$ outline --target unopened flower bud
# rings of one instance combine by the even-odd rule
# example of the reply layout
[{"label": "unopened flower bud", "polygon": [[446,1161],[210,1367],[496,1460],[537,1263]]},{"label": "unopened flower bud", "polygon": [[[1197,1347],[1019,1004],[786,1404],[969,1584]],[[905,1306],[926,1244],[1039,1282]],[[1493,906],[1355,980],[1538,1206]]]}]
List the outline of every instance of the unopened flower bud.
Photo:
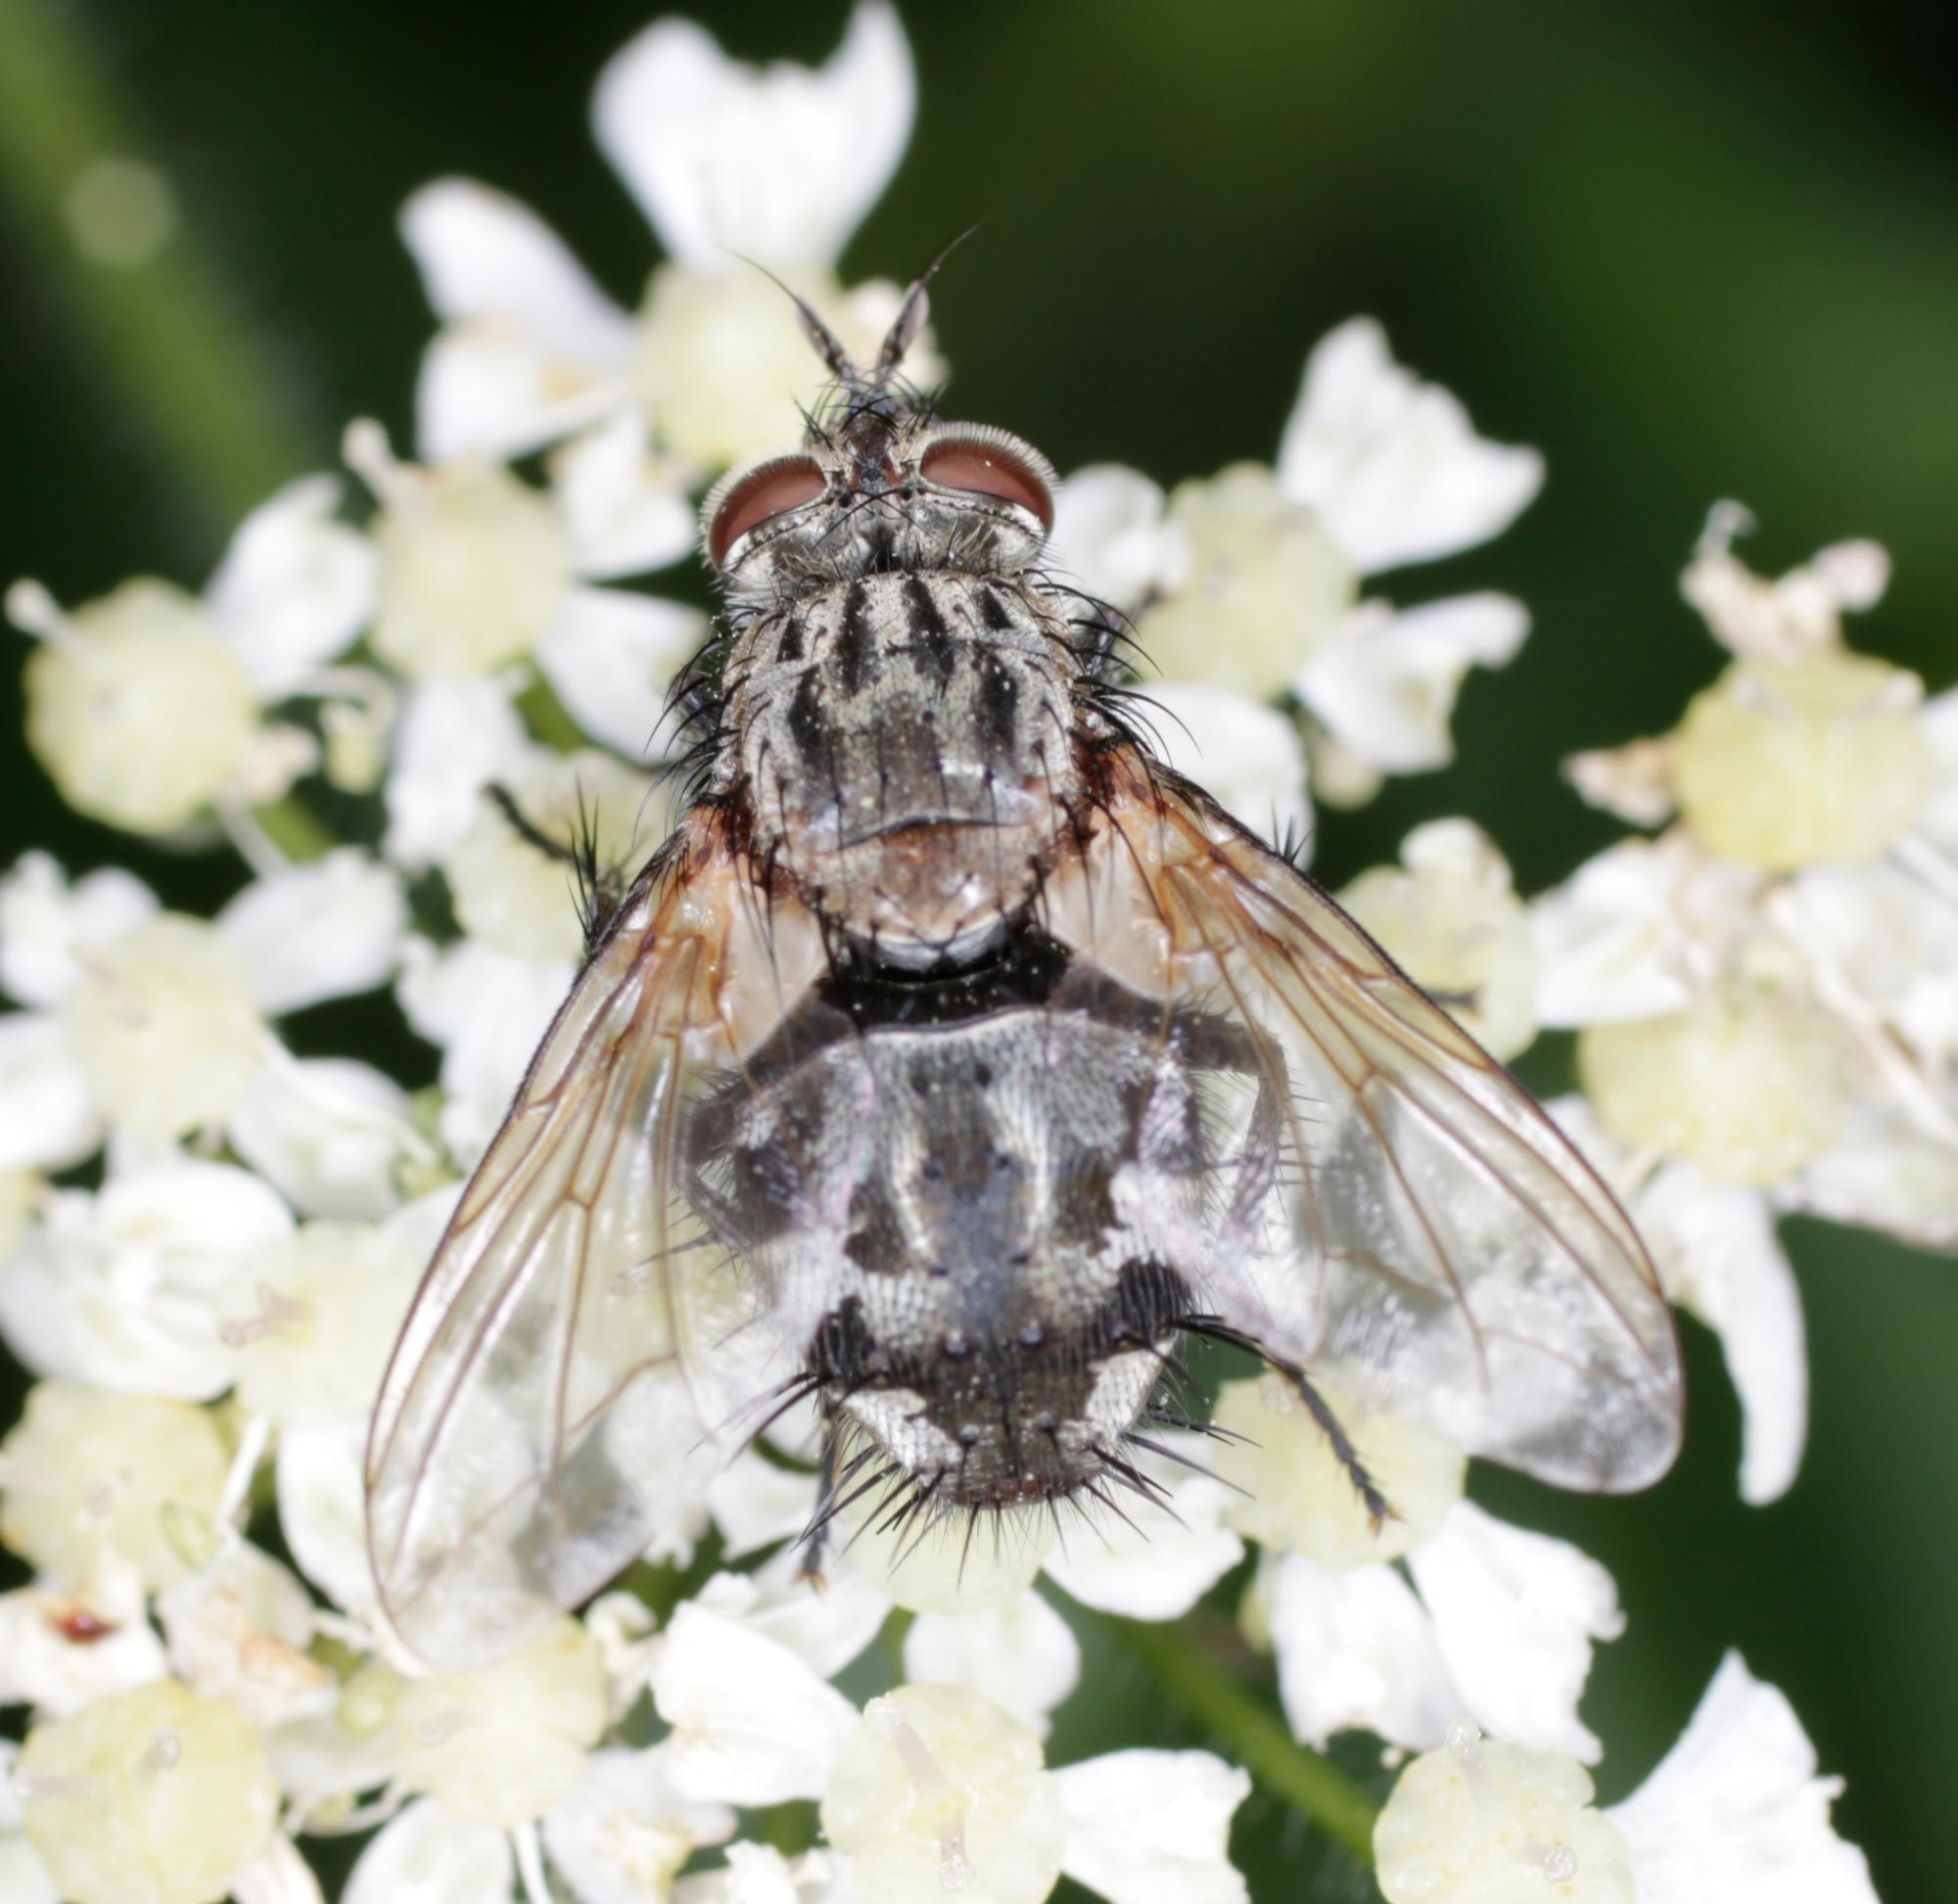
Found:
[{"label": "unopened flower bud", "polygon": [[483,1669],[408,1682],[395,1706],[400,1741],[396,1776],[406,1790],[430,1792],[460,1819],[507,1827],[541,1817],[569,1790],[607,1721],[604,1666],[598,1646],[576,1621],[560,1616],[520,1650]]},{"label": "unopened flower bud", "polygon": [[1323,1382],[1316,1382],[1394,1513],[1375,1530],[1367,1508],[1329,1439],[1289,1385],[1274,1374],[1223,1384],[1212,1416],[1216,1426],[1240,1439],[1218,1441],[1210,1459],[1218,1477],[1238,1490],[1223,1510],[1228,1525],[1268,1547],[1301,1553],[1331,1566],[1347,1567],[1393,1559],[1431,1537],[1463,1492],[1468,1459],[1460,1450],[1396,1418],[1363,1410]]},{"label": "unopened flower bud", "polygon": [[66,1899],[77,1904],[215,1904],[271,1837],[280,1793],[259,1740],[247,1720],[227,1703],[196,1696],[176,1681],[164,1680],[99,1700],[29,1733],[15,1772],[28,1836]]},{"label": "unopened flower bud", "polygon": [[1163,597],[1142,614],[1136,637],[1151,673],[1170,680],[1198,680],[1264,700],[1288,688],[1300,666],[1352,606],[1357,586],[1353,570],[1308,509],[1284,496],[1272,470],[1249,463],[1231,466],[1213,479],[1183,483],[1170,496],[1166,528],[1176,554]]},{"label": "unopened flower bud", "polygon": [[1593,1807],[1593,1781],[1574,1759],[1480,1740],[1473,1725],[1462,1720],[1449,1728],[1448,1743],[1408,1763],[1374,1829],[1376,1879],[1388,1904],[1496,1904],[1541,1897],[1562,1904],[1631,1904],[1636,1894],[1627,1847],[1616,1826]]},{"label": "unopened flower bud", "polygon": [[238,1396],[248,1411],[284,1424],[360,1414],[371,1407],[387,1355],[423,1267],[417,1252],[380,1229],[317,1221],[256,1257],[218,1296],[219,1337],[236,1357]]},{"label": "unopened flower bud", "polygon": [[853,1894],[862,1904],[917,1904],[917,1900],[963,1892],[1000,1904],[1035,1904],[1048,1896],[1059,1875],[1067,1824],[1055,1779],[1046,1771],[1038,1736],[981,1695],[954,1686],[906,1686],[872,1701],[842,1748],[820,1809],[828,1843],[852,1857]]},{"label": "unopened flower bud", "polygon": [[[782,287],[752,268],[710,274],[668,262],[653,271],[641,310],[634,384],[662,448],[700,468],[715,469],[792,446],[803,434],[798,404],[814,405],[827,378]],[[869,365],[897,312],[900,295],[893,285],[869,282],[847,294],[826,269],[783,267],[781,282],[822,314],[859,365]],[[906,378],[927,386],[944,371],[924,338],[906,354]]]},{"label": "unopened flower bud", "polygon": [[1746,863],[1783,872],[1820,863],[1860,863],[1883,854],[1918,814],[1930,790],[1932,761],[1918,711],[1923,689],[1916,676],[1881,661],[1831,647],[1785,660],[1755,659],[1734,663],[1716,685],[1694,699],[1672,745],[1673,785],[1683,818],[1712,851]]},{"label": "unopened flower bud", "polygon": [[65,1000],[69,1023],[95,1106],[102,1115],[141,1138],[173,1138],[224,1118],[237,1106],[262,1056],[264,1028],[253,1001],[250,972],[244,957],[221,934],[200,921],[164,914],[115,940],[91,955],[86,975]]},{"label": "unopened flower bud", "polygon": [[381,562],[372,644],[376,652],[411,677],[486,673],[525,657],[554,616],[572,580],[566,536],[551,503],[500,466],[465,459],[427,471],[391,463],[377,431],[350,432],[350,452],[380,491],[385,505],[374,532]]},{"label": "unopened flower bud", "polygon": [[0,1539],[40,1570],[72,1587],[90,1580],[108,1550],[134,1563],[151,1591],[167,1585],[191,1569],[169,1536],[185,1511],[214,1522],[230,1463],[217,1427],[208,1413],[185,1402],[46,1381],[29,1391],[23,1417],[0,1444],[6,1485],[0,1492]]},{"label": "unopened flower bud", "polygon": [[245,672],[193,597],[163,581],[139,578],[63,618],[36,590],[17,591],[9,606],[44,635],[24,670],[28,743],[70,806],[96,819],[142,834],[167,832],[195,816],[241,771],[256,730],[258,711]]},{"label": "unopened flower bud", "polygon": [[1624,1144],[1690,1158],[1713,1176],[1733,1184],[1769,1184],[1788,1177],[1830,1148],[1840,1135],[1851,1095],[1841,1030],[1829,1014],[1798,997],[1737,991],[1699,999],[1684,1012],[1585,1029],[1578,1045],[1579,1075],[1605,1128]]},{"label": "unopened flower bud", "polygon": [[1489,839],[1468,820],[1442,820],[1416,829],[1402,845],[1403,869],[1381,866],[1363,873],[1340,895],[1341,903],[1424,990],[1436,996],[1455,1018],[1498,1059],[1508,1060],[1526,1047],[1535,1036],[1534,1002],[1536,964],[1526,910],[1514,893],[1509,866]]},{"label": "unopened flower bud", "polygon": [[970,1520],[961,1515],[944,1517],[923,1530],[909,1518],[887,1527],[888,1509],[865,1512],[849,1548],[858,1573],[900,1605],[918,1613],[961,1613],[1004,1607],[1017,1600],[1039,1572],[1050,1545],[1050,1528],[1033,1517],[1005,1513]]}]

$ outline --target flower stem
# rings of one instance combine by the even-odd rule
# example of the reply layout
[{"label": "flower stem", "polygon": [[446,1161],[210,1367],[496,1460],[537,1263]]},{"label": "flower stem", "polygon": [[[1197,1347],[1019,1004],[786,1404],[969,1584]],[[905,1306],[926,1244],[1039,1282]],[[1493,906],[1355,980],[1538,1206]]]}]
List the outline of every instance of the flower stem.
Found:
[{"label": "flower stem", "polygon": [[1362,1788],[1320,1754],[1294,1740],[1282,1720],[1255,1695],[1221,1670],[1182,1627],[1108,1617],[1107,1627],[1140,1658],[1160,1685],[1228,1745],[1233,1755],[1272,1793],[1318,1825],[1370,1867],[1373,1861],[1373,1829],[1379,1809]]},{"label": "flower stem", "polygon": [[[289,383],[276,377],[258,339],[238,322],[220,284],[176,215],[167,181],[153,163],[136,163],[140,146],[91,42],[82,11],[38,0],[0,0],[0,192],[13,198],[23,233],[38,246],[45,277],[67,302],[81,330],[79,362],[115,381],[106,400],[137,421],[169,467],[171,488],[214,534],[227,533],[237,517],[317,458],[290,401]],[[76,208],[103,179],[105,162],[119,172],[119,190],[147,191],[154,241],[120,253],[88,255]]]}]

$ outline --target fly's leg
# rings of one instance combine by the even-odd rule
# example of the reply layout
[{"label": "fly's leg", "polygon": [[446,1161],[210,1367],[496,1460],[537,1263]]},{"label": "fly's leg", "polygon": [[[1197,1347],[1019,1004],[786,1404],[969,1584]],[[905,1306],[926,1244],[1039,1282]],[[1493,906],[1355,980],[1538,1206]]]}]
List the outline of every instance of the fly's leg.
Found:
[{"label": "fly's leg", "polygon": [[1263,1359],[1297,1394],[1322,1431],[1368,1511],[1371,1529],[1376,1536],[1385,1520],[1399,1517],[1378,1487],[1333,1410],[1300,1368],[1282,1359],[1266,1354]]},{"label": "fly's leg", "polygon": [[1189,1332],[1246,1350],[1260,1359],[1294,1391],[1324,1434],[1368,1512],[1371,1526],[1376,1534],[1386,1520],[1400,1518],[1376,1483],[1333,1409],[1313,1384],[1304,1370],[1217,1317],[1200,1316],[1182,1320],[1181,1326]]},{"label": "fly's leg", "polygon": [[817,1470],[817,1489],[816,1505],[809,1523],[798,1541],[802,1554],[798,1576],[819,1590],[825,1585],[823,1563],[828,1545],[831,1524],[841,1504],[838,1497],[838,1458],[842,1434],[833,1412],[825,1407]]}]

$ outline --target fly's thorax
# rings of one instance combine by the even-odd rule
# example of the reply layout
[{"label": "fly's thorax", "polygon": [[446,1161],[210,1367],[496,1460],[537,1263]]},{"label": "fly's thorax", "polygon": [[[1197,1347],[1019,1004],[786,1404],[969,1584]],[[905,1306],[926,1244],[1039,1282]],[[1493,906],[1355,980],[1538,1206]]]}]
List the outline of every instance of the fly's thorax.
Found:
[{"label": "fly's thorax", "polygon": [[1040,588],[1020,579],[945,572],[892,573],[808,585],[774,610],[752,617],[733,641],[727,662],[723,791],[740,791],[753,817],[757,856],[845,936],[915,964],[978,951],[1027,906],[1076,799],[1075,662],[1064,623]]}]

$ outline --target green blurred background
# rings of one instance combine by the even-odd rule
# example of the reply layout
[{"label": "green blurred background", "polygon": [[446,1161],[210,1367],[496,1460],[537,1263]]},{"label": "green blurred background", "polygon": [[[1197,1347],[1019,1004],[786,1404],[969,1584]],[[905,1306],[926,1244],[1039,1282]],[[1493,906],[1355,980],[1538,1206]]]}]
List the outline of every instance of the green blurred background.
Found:
[{"label": "green blurred background", "polygon": [[[1063,468],[1112,457],[1168,481],[1272,451],[1310,342],[1355,310],[1379,316],[1402,358],[1460,393],[1489,435],[1543,446],[1551,475],[1541,501],[1492,549],[1388,582],[1404,599],[1494,584],[1529,602],[1537,629],[1516,666],[1470,683],[1457,726],[1462,762],[1323,825],[1318,867],[1334,881],[1390,853],[1418,818],[1468,812],[1507,848],[1526,891],[1551,883],[1613,834],[1559,782],[1562,754],[1664,727],[1718,662],[1675,581],[1709,502],[1736,495],[1762,520],[1748,556],[1773,571],[1844,534],[1876,535],[1897,558],[1892,593],[1851,635],[1944,686],[1958,679],[1958,134],[1939,11],[1784,0],[1488,3],[912,5],[922,109],[909,160],[847,255],[847,275],[906,275],[975,215],[990,221],[940,283],[935,321],[956,373],[951,408],[1024,432]],[[189,0],[0,1],[0,578],[33,573],[72,602],[142,570],[201,581],[232,518],[285,473],[331,463],[347,416],[377,414],[404,441],[426,309],[392,221],[403,196],[435,173],[466,171],[528,199],[621,299],[634,301],[653,255],[641,220],[589,143],[583,110],[599,64],[656,10],[633,0],[549,9],[509,0],[324,0],[274,7]],[[1838,1814],[1891,1902],[1949,1893],[1946,1809],[1958,1788],[1958,1267],[1811,1225],[1792,1234],[1809,1315],[1813,1447],[1794,1493],[1763,1512],[1736,1501],[1737,1413],[1709,1338],[1691,1328],[1692,1438],[1682,1467],[1649,1498],[1599,1504],[1482,1474],[1476,1491],[1515,1517],[1577,1539],[1614,1569],[1631,1630],[1599,1657],[1586,1714],[1610,1746],[1600,1787],[1620,1796],[1676,1734],[1727,1645],[1791,1695],[1828,1768],[1850,1779]],[[103,143],[166,168],[185,226],[163,273],[189,301],[159,334],[148,316],[161,270],[83,266],[65,247],[47,182]],[[187,906],[215,902],[235,875],[221,860],[171,860],[68,814],[13,738],[4,747],[5,855],[44,842],[71,862],[128,861]],[[692,5],[737,53],[821,57],[841,30],[842,0]],[[1255,1800],[1241,1830],[1263,1899],[1297,1895],[1281,1863],[1297,1840]],[[1130,1736],[1179,1738],[1114,1659],[1094,1662]],[[384,1013],[302,1020],[303,1046],[383,1038]],[[1061,1731],[1066,1748],[1103,1744],[1085,1698]],[[162,349],[176,395],[149,401]],[[201,302],[227,330],[208,351]],[[3,730],[20,733],[12,669]]]}]

